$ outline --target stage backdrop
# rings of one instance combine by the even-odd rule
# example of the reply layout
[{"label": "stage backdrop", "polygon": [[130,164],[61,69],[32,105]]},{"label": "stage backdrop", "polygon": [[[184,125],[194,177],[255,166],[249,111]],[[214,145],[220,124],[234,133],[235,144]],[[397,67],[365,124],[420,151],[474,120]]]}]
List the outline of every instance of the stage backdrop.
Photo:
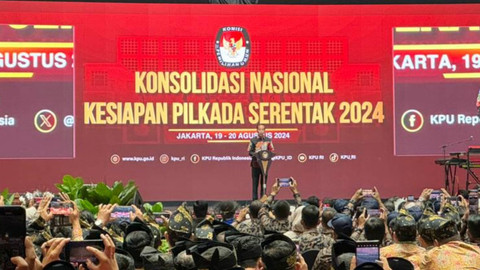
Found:
[{"label": "stage backdrop", "polygon": [[[480,5],[426,5],[298,6],[276,5],[261,6],[19,2],[0,2],[0,187],[18,191],[50,189],[66,174],[83,177],[87,183],[135,180],[145,200],[248,199],[251,195],[251,180],[247,147],[258,123],[265,124],[277,154],[271,169],[269,186],[275,177],[294,177],[298,181],[302,195],[349,197],[356,188],[378,187],[384,196],[418,194],[423,187],[443,187],[443,169],[434,164],[434,160],[442,155],[442,145],[463,141],[446,147],[446,152],[465,151],[469,145],[478,144],[480,137],[476,103],[480,87]],[[290,197],[285,190],[281,196]]]}]

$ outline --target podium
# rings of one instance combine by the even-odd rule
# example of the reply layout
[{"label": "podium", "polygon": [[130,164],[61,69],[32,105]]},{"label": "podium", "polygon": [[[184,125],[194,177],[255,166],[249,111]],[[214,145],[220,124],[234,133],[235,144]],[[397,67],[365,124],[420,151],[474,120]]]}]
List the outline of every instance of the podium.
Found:
[{"label": "podium", "polygon": [[267,193],[266,192],[266,186],[268,175],[269,170],[272,162],[272,158],[276,155],[272,152],[267,150],[261,150],[255,154],[255,156],[257,160],[257,162],[260,167],[262,172],[261,187],[261,196],[262,196]]}]

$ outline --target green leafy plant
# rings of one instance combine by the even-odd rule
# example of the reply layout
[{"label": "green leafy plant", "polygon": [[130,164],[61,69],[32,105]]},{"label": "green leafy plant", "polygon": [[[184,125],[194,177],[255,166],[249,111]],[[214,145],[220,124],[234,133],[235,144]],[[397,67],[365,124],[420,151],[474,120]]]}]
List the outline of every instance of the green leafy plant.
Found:
[{"label": "green leafy plant", "polygon": [[13,201],[14,197],[14,194],[10,194],[8,188],[4,189],[1,193],[2,197],[3,195],[4,200],[4,204],[7,205],[11,205]]},{"label": "green leafy plant", "polygon": [[95,215],[97,214],[99,210],[98,206],[95,206],[91,204],[88,200],[80,199],[76,199],[75,201],[80,210],[85,210],[90,212]]},{"label": "green leafy plant", "polygon": [[153,205],[152,205],[149,203],[142,204],[145,211],[146,212],[150,214],[163,212],[163,208],[164,208],[162,203],[160,202],[158,202]]},{"label": "green leafy plant", "polygon": [[70,199],[74,200],[78,198],[81,191],[84,186],[84,182],[82,178],[79,177],[75,178],[70,175],[65,175],[63,178],[63,183],[61,184],[57,184],[55,185],[59,190],[60,191],[67,194],[70,198]]},{"label": "green leafy plant", "polygon": [[133,203],[134,196],[137,191],[137,187],[133,181],[129,181],[125,187],[122,182],[116,181],[112,187],[109,186],[104,183],[99,183],[95,185],[86,185],[81,177],[74,177],[70,175],[65,175],[62,180],[62,183],[56,185],[59,191],[68,194],[71,200],[75,201],[81,210],[86,210],[96,214],[98,211],[98,205],[103,204],[108,204],[129,205]]}]

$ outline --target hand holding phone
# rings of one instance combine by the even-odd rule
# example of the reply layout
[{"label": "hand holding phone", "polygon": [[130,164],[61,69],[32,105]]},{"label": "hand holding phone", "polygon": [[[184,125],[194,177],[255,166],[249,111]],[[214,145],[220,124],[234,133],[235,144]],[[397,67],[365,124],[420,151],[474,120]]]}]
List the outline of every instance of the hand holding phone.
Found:
[{"label": "hand holding phone", "polygon": [[65,246],[70,240],[69,238],[54,238],[42,244],[41,248],[44,255],[42,262],[43,265],[46,265],[54,261],[59,260],[60,260],[60,255]]},{"label": "hand holding phone", "polygon": [[73,209],[73,204],[69,202],[52,201],[50,204],[50,213],[54,215],[57,215],[68,216],[72,213]]},{"label": "hand holding phone", "polygon": [[380,217],[381,213],[379,209],[367,209],[367,213],[369,218],[372,217]]},{"label": "hand holding phone", "polygon": [[0,269],[5,270],[15,270],[15,265],[10,260],[10,258],[18,256],[25,258],[26,219],[25,209],[20,206],[1,206],[0,209]]},{"label": "hand holding phone", "polygon": [[459,206],[459,201],[458,197],[454,196],[453,197],[449,197],[449,202],[454,206]]},{"label": "hand holding phone", "polygon": [[432,200],[440,201],[441,200],[441,196],[442,192],[439,190],[433,190],[430,194],[430,195],[429,199]]},{"label": "hand holding phone", "polygon": [[164,225],[168,220],[170,217],[170,213],[166,212],[154,212],[153,214],[155,221],[158,225]]},{"label": "hand holding phone", "polygon": [[51,221],[51,225],[55,227],[67,226],[71,226],[72,224],[69,216],[73,213],[73,205],[71,202],[55,201],[51,201],[49,210],[51,215],[53,215],[53,219]]},{"label": "hand holding phone", "polygon": [[129,220],[130,218],[130,213],[134,213],[134,211],[133,207],[129,206],[115,206],[111,214],[111,218],[114,219]]},{"label": "hand holding phone", "polygon": [[290,178],[279,178],[278,177],[277,182],[280,188],[281,187],[290,187],[291,183],[292,183],[292,179]]},{"label": "hand holding phone", "polygon": [[104,249],[104,245],[102,240],[85,240],[83,241],[72,241],[67,243],[65,247],[65,255],[66,261],[75,264],[75,265],[86,264],[88,260],[89,260],[95,264],[98,264],[98,260],[92,253],[87,250],[87,247],[92,247],[98,250],[103,251]]},{"label": "hand holding phone", "polygon": [[101,204],[100,206],[99,204],[99,210],[97,216],[97,221],[100,221],[104,227],[108,222],[112,221],[111,220],[111,214],[113,210],[117,205],[115,204],[109,204],[105,205]]},{"label": "hand holding phone", "polygon": [[380,257],[379,247],[380,249],[380,244],[378,240],[373,240],[375,241],[362,241],[356,242],[356,265],[358,266],[362,264],[367,262],[376,263],[377,259],[378,261]]},{"label": "hand holding phone", "polygon": [[362,193],[363,197],[373,197],[373,193],[374,193],[372,189],[362,189]]},{"label": "hand holding phone", "polygon": [[[92,261],[88,259],[85,264],[88,268],[93,269],[119,269],[115,256],[115,245],[112,239],[107,235],[102,234],[101,237],[103,241],[104,250],[102,251],[89,246],[85,247],[87,251],[94,255],[99,264],[94,265]],[[85,270],[86,268],[82,263],[78,269]]]}]

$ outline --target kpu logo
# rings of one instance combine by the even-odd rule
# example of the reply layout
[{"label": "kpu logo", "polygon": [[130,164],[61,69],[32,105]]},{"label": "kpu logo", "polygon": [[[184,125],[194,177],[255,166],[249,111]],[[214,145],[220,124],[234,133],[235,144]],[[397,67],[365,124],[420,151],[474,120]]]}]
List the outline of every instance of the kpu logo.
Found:
[{"label": "kpu logo", "polygon": [[423,115],[418,111],[413,109],[404,112],[401,118],[401,122],[402,126],[407,132],[411,132],[412,133],[417,132],[423,127],[424,121]]},{"label": "kpu logo", "polygon": [[244,28],[240,27],[222,27],[218,32],[216,39],[215,45],[215,49],[218,61],[221,66],[232,68],[238,68],[246,66],[248,62],[250,55],[250,40],[249,36],[247,32]]}]

